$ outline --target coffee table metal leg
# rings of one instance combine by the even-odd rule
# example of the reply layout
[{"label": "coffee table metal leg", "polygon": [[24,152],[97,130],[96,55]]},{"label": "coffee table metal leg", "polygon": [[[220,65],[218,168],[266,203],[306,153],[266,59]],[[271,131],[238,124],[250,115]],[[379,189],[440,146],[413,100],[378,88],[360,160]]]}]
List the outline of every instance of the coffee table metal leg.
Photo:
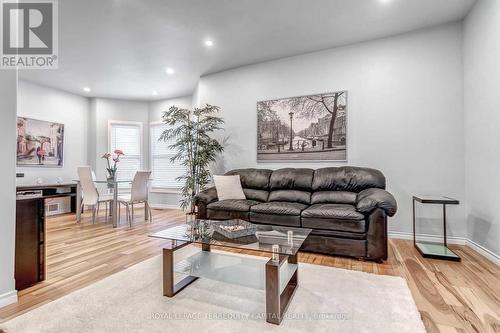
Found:
[{"label": "coffee table metal leg", "polygon": [[280,267],[287,261],[290,263],[297,263],[297,255],[291,256],[281,256],[277,262],[271,259],[266,263],[266,321],[270,323],[279,325],[281,322],[288,306],[296,290],[298,283],[298,273],[296,270],[295,272],[282,292],[280,294]]},{"label": "coffee table metal leg", "polygon": [[173,240],[171,246],[163,248],[163,295],[168,297],[172,297],[198,278],[193,276],[188,276],[179,281],[180,282],[175,283],[174,278],[174,252],[179,249],[189,244],[190,243],[183,243],[179,244]]},{"label": "coffee table metal leg", "polygon": [[447,247],[447,232],[446,225],[447,221],[446,212],[446,204],[443,204],[443,230],[444,246]]},{"label": "coffee table metal leg", "polygon": [[416,211],[415,204],[415,200],[413,197],[412,202],[412,212],[413,230],[413,241],[415,248],[416,246],[416,222],[415,209]]}]

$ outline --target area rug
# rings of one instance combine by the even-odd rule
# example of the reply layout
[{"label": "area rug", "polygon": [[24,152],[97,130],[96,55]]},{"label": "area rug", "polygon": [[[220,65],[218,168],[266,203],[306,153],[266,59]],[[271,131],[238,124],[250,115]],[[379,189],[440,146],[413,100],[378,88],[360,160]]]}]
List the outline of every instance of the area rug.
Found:
[{"label": "area rug", "polygon": [[159,256],[138,264],[98,282],[31,311],[0,325],[8,333],[27,332],[31,333],[42,332],[182,332],[298,332],[426,332],[405,280],[398,277],[385,276],[309,264],[299,264],[299,286],[285,318],[280,326],[265,322],[265,291],[206,279],[199,279],[172,298],[162,297],[162,260]]}]

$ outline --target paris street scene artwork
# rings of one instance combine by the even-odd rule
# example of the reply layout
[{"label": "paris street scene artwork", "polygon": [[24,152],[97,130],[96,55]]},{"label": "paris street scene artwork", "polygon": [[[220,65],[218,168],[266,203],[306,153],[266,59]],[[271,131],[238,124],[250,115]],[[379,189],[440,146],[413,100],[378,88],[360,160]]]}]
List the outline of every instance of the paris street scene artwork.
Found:
[{"label": "paris street scene artwork", "polygon": [[257,161],[261,162],[270,161],[307,161],[311,160],[346,161],[347,133],[347,91],[335,92],[262,101],[257,102],[258,123],[257,144]]}]

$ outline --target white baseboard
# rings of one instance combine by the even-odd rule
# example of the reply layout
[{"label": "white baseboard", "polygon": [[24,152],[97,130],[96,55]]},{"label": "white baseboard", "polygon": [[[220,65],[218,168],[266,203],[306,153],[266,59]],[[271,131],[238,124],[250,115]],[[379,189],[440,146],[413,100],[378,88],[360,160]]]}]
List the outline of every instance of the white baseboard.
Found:
[{"label": "white baseboard", "polygon": [[467,244],[465,244],[477,252],[489,259],[495,263],[499,266],[500,266],[500,255],[499,255],[469,239],[467,239]]},{"label": "white baseboard", "polygon": [[157,204],[150,204],[151,208],[158,209],[181,209],[181,207],[177,205],[158,204]]},{"label": "white baseboard", "polygon": [[[496,264],[496,265],[500,266],[500,255],[493,252],[480,245],[469,239],[462,237],[458,237],[448,236],[446,241],[450,244],[454,244],[465,245],[469,247],[490,260]],[[412,240],[414,234],[405,232],[393,232],[389,231],[388,234],[389,238],[401,239],[405,239]],[[443,238],[440,236],[425,234],[417,234],[417,239],[419,240],[433,242],[442,242]]]},{"label": "white baseboard", "polygon": [[[443,238],[442,236],[427,234],[417,234],[417,239],[422,241],[435,242],[442,242]],[[413,234],[405,232],[393,232],[389,231],[387,235],[391,238],[413,240]],[[461,237],[447,236],[447,242],[451,244],[455,244],[466,245],[467,241],[465,238]]]},{"label": "white baseboard", "polygon": [[10,304],[16,303],[18,299],[17,296],[17,290],[14,290],[0,295],[0,308],[6,306]]}]

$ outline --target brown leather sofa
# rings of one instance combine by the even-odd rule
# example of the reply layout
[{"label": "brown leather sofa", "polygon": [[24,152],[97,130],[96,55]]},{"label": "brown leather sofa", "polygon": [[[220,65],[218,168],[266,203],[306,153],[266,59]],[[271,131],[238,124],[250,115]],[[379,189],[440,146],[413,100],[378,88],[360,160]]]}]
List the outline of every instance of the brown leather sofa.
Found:
[{"label": "brown leather sofa", "polygon": [[385,190],[385,177],[379,170],[355,167],[329,167],[315,170],[302,168],[288,168],[276,170],[260,169],[241,169],[230,171],[225,175],[239,175],[246,200],[218,200],[215,186],[205,190],[196,195],[197,217],[218,220],[237,218],[256,223],[311,228],[312,232],[303,244],[302,250],[327,254],[346,256],[378,261],[387,260],[387,216],[392,216],[396,213],[397,205],[393,196]]}]

